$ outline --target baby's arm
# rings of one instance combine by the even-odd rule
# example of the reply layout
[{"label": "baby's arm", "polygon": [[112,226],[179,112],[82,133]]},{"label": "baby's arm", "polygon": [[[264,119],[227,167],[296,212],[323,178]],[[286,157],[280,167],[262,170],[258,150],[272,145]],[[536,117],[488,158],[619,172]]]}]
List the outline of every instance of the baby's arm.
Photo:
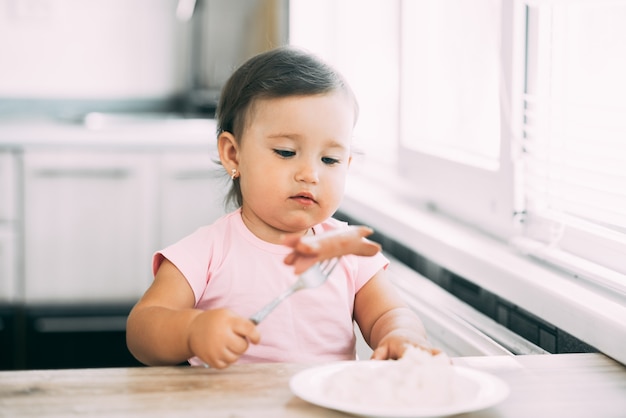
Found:
[{"label": "baby's arm", "polygon": [[365,238],[373,233],[373,230],[364,226],[351,226],[346,229],[341,229],[330,231],[314,236],[308,236],[304,237],[292,235],[288,235],[283,238],[283,244],[292,248],[293,250],[284,260],[287,265],[293,265],[296,274],[300,274],[318,261],[348,254],[353,254],[363,256],[372,256],[380,251],[381,246],[378,244]]},{"label": "baby's arm", "polygon": [[249,319],[241,317],[226,309],[219,309],[206,311],[194,309],[195,301],[193,291],[182,274],[172,263],[165,259],[160,266],[153,283],[141,299],[134,307],[129,316],[127,326],[127,344],[130,351],[138,360],[147,365],[169,365],[178,364],[192,357],[196,356],[212,367],[223,368],[236,361],[248,348],[249,342],[257,343],[260,337],[256,327]]},{"label": "baby's arm", "polygon": [[360,289],[355,298],[354,317],[365,339],[373,350],[372,359],[398,359],[403,355],[407,345],[417,346],[434,354],[440,353],[438,349],[432,347],[427,338],[426,332],[420,319],[411,309],[407,307],[394,287],[387,279],[385,270],[381,270]]}]

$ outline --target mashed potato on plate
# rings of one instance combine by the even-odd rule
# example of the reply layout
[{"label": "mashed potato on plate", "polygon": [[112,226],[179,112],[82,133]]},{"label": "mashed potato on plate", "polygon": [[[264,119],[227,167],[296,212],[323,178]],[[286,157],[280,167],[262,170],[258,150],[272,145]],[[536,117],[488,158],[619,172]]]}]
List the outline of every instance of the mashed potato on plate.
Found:
[{"label": "mashed potato on plate", "polygon": [[411,406],[432,407],[449,405],[454,402],[455,373],[448,357],[443,353],[435,355],[416,347],[409,347],[401,359],[381,361],[371,360],[376,363],[376,367],[361,367],[362,362],[357,362],[334,373],[327,381],[326,393],[328,397],[341,402],[347,402],[376,407],[407,407]]}]

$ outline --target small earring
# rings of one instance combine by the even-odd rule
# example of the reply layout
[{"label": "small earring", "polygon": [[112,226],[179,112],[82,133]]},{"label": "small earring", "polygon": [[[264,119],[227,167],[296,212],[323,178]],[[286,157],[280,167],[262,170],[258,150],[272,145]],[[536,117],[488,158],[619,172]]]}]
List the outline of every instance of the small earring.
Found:
[{"label": "small earring", "polygon": [[233,179],[234,180],[237,176],[237,170],[238,169],[235,168],[231,169],[231,179]]}]

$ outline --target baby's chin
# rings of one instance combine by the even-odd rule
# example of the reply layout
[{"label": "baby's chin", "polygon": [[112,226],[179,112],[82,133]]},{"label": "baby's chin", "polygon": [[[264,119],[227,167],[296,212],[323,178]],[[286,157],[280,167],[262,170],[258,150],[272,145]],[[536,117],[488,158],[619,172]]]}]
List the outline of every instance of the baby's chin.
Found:
[{"label": "baby's chin", "polygon": [[325,221],[331,215],[323,216],[318,213],[314,214],[309,212],[302,211],[306,213],[295,213],[286,217],[283,221],[276,225],[277,229],[281,230],[285,234],[297,234],[304,235],[307,233],[312,233],[312,228],[317,225]]}]

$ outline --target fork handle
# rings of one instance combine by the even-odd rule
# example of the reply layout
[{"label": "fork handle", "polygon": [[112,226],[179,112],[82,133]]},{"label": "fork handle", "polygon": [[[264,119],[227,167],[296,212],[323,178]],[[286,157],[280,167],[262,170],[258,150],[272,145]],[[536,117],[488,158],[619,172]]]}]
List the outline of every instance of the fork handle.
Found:
[{"label": "fork handle", "polygon": [[295,292],[297,289],[294,285],[285,291],[280,295],[273,300],[252,316],[250,319],[256,326],[270,313],[285,299]]}]

